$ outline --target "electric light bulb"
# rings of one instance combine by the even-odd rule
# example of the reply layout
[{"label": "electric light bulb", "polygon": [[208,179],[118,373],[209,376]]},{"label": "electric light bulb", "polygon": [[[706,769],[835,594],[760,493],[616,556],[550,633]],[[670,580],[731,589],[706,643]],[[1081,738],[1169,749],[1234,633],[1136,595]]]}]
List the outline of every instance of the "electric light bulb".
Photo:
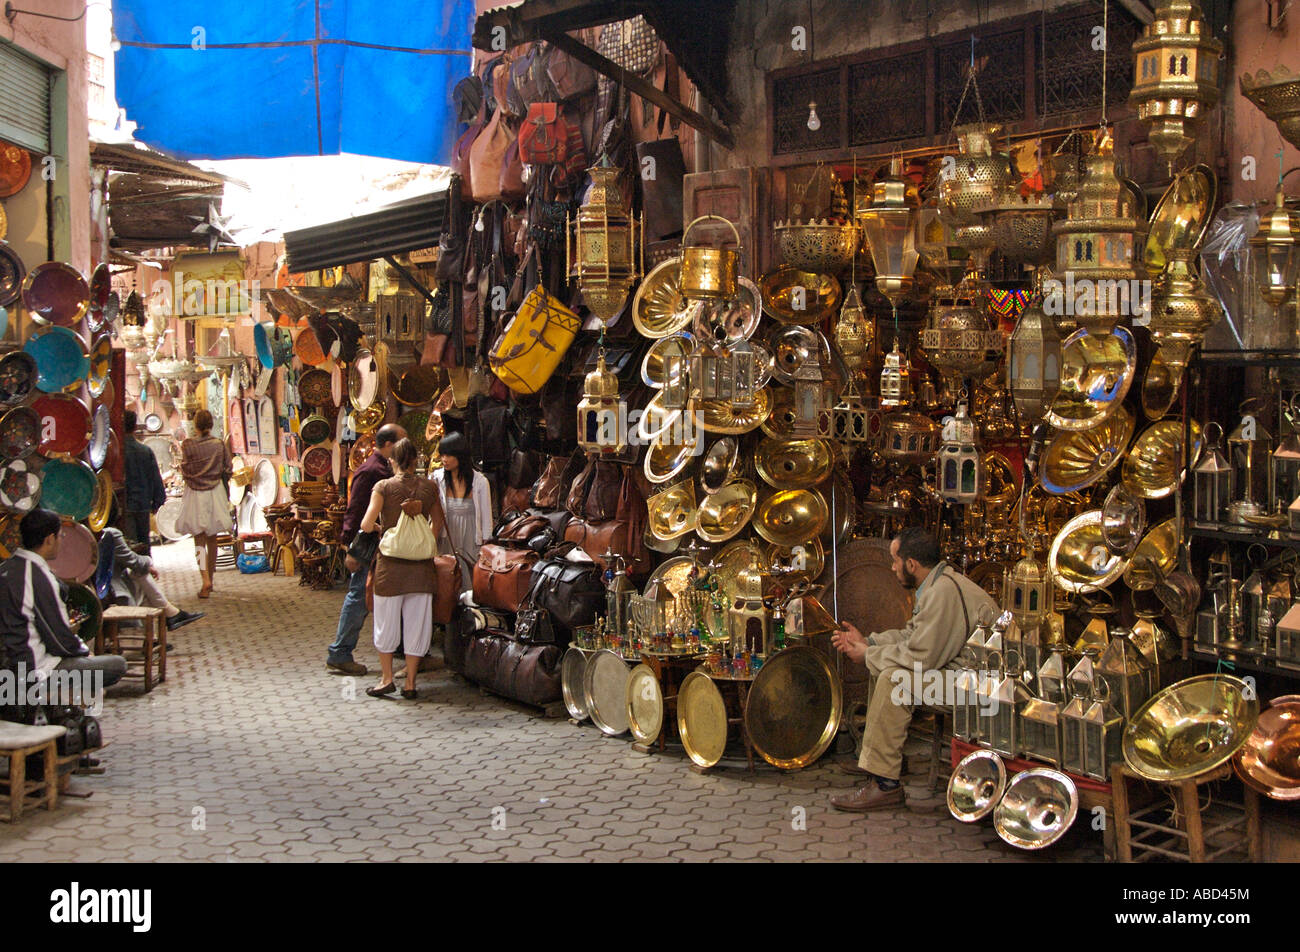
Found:
[{"label": "electric light bulb", "polygon": [[807,127],[810,131],[817,132],[821,127],[821,122],[816,110],[816,102],[810,102],[809,106],[810,110],[807,122]]}]

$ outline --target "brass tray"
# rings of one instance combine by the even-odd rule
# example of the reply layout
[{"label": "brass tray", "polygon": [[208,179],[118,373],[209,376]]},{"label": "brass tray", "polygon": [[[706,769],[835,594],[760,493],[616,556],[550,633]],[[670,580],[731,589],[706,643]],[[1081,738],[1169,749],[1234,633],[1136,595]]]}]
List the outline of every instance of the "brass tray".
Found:
[{"label": "brass tray", "polygon": [[667,410],[662,407],[663,392],[659,390],[648,402],[637,423],[637,435],[643,441],[650,442],[655,440],[675,425],[682,426],[684,410],[679,409]]},{"label": "brass tray", "polygon": [[759,502],[752,519],[755,530],[767,543],[790,546],[817,538],[825,525],[828,515],[826,500],[818,491],[804,489],[778,490]]},{"label": "brass tray", "polygon": [[681,257],[675,257],[663,262],[652,269],[641,283],[633,299],[632,318],[634,326],[645,338],[656,339],[666,337],[685,329],[692,321],[691,301],[684,296],[681,290]]},{"label": "brass tray", "polygon": [[1177,397],[1183,374],[1166,364],[1162,348],[1157,348],[1146,368],[1140,390],[1140,400],[1144,416],[1153,421],[1161,419],[1169,411]]},{"label": "brass tray", "polygon": [[777,440],[769,437],[760,441],[755,452],[754,460],[758,475],[769,485],[778,489],[788,489],[815,485],[825,479],[833,463],[833,454],[830,442],[818,439]]},{"label": "brass tray", "polygon": [[759,597],[761,593],[762,577],[766,570],[766,561],[763,551],[751,540],[738,540],[729,544],[720,551],[714,561],[714,572],[721,588],[731,602],[740,597]]},{"label": "brass tray", "polygon": [[[842,289],[838,280],[830,275],[801,271],[789,265],[784,265],[765,273],[759,283],[763,312],[780,324],[816,325],[837,313],[842,299]],[[794,308],[794,290],[800,287],[804,289],[804,307],[801,311]]]},{"label": "brass tray", "polygon": [[633,737],[641,744],[648,745],[658,740],[663,725],[664,699],[660,685],[653,669],[645,664],[638,664],[628,677],[626,700],[628,720]]},{"label": "brass tray", "polygon": [[1144,263],[1148,272],[1153,278],[1161,274],[1173,253],[1180,250],[1195,250],[1200,244],[1208,228],[1217,193],[1217,177],[1207,165],[1199,164],[1176,174],[1157,204],[1150,220],[1144,253]]},{"label": "brass tray", "polygon": [[1069,592],[1079,593],[1105,589],[1123,573],[1128,564],[1127,560],[1111,552],[1102,535],[1102,514],[1100,510],[1090,510],[1070,520],[1052,542],[1049,552],[1049,571],[1058,586]]},{"label": "brass tray", "polygon": [[755,402],[754,407],[739,409],[730,404],[713,401],[701,401],[692,406],[693,419],[697,427],[707,432],[725,435],[735,435],[747,433],[757,428],[767,419],[772,407],[772,393],[771,388],[765,387],[755,392]]},{"label": "brass tray", "polygon": [[578,721],[587,720],[588,714],[583,686],[585,673],[590,653],[576,647],[569,647],[562,660],[561,669],[561,692],[566,709],[572,718]]},{"label": "brass tray", "polygon": [[1136,428],[1134,418],[1126,408],[1120,407],[1118,411],[1098,425],[1084,431],[1066,431],[1058,434],[1043,455],[1040,481],[1044,489],[1053,494],[1058,495],[1079,491],[1095,483],[1120,462]]},{"label": "brass tray", "polygon": [[[1182,480],[1184,471],[1182,467],[1184,425],[1181,419],[1170,419],[1156,422],[1147,427],[1135,442],[1122,467],[1122,482],[1129,490],[1146,499],[1161,499],[1172,494]],[[1194,420],[1188,420],[1192,441],[1188,454],[1187,469],[1192,469],[1198,461],[1202,443],[1200,425]]]},{"label": "brass tray", "polygon": [[[786,583],[811,582],[818,578],[825,569],[825,552],[820,538],[790,547],[769,544],[765,553],[769,572]],[[787,569],[778,569],[778,565],[791,567]]]},{"label": "brass tray", "polygon": [[828,748],[838,730],[843,708],[843,690],[838,676],[821,653],[810,646],[795,646],[779,652],[766,661],[754,679],[745,709],[745,724],[751,743],[764,759],[778,768],[793,769],[805,767],[816,761]]},{"label": "brass tray", "polygon": [[688,588],[690,584],[689,575],[694,564],[692,559],[688,556],[676,556],[665,561],[655,568],[647,580],[644,591],[649,592],[653,584],[657,582],[663,582],[674,597],[680,597]]},{"label": "brass tray", "polygon": [[627,685],[631,670],[629,664],[616,652],[606,649],[594,653],[587,663],[583,677],[583,694],[586,710],[592,722],[604,733],[611,736],[618,736],[627,732],[630,728],[627,706]]},{"label": "brass tray", "polygon": [[1081,328],[1064,341],[1061,362],[1060,389],[1045,417],[1047,422],[1059,429],[1075,431],[1086,430],[1101,423],[1121,406],[1132,384],[1136,369],[1136,346],[1132,333],[1120,324],[1108,335],[1091,335]]},{"label": "brass tray", "polygon": [[702,767],[712,767],[720,761],[725,751],[728,732],[728,721],[725,703],[720,692],[708,675],[696,671],[688,673],[680,686],[677,698],[677,720],[679,733],[684,749],[693,762]]}]

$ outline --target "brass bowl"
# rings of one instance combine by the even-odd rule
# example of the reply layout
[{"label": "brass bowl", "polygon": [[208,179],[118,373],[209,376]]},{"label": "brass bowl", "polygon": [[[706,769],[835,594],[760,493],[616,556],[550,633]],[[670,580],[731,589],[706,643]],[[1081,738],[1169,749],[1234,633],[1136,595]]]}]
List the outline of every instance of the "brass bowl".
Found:
[{"label": "brass bowl", "polygon": [[1294,74],[1285,66],[1279,65],[1271,71],[1260,69],[1253,77],[1248,73],[1240,76],[1240,87],[1242,94],[1264,112],[1267,117],[1275,123],[1282,136],[1293,145],[1300,149],[1300,75]]},{"label": "brass bowl", "polygon": [[802,223],[779,223],[774,226],[781,255],[788,265],[800,271],[836,275],[847,269],[862,242],[861,229],[855,224],[837,224],[824,221]]},{"label": "brass bowl", "polygon": [[[786,265],[767,272],[759,282],[763,312],[779,323],[789,325],[815,325],[836,314],[843,298],[839,281],[830,275],[805,271]],[[796,310],[793,306],[794,289],[804,288],[804,309]]]},{"label": "brass bowl", "polygon": [[686,467],[702,452],[702,434],[697,430],[689,435],[683,434],[684,442],[678,443],[664,440],[657,436],[651,443],[646,453],[643,465],[643,472],[650,483],[659,484],[667,482],[682,474]]},{"label": "brass bowl", "polygon": [[780,769],[798,769],[812,764],[828,749],[838,730],[843,709],[843,690],[840,678],[820,650],[809,645],[787,648],[769,658],[755,677],[745,706],[744,723],[750,741],[764,759]]},{"label": "brass bowl", "polygon": [[696,529],[698,511],[696,505],[694,481],[687,478],[647,499],[648,528],[657,539],[664,541],[675,539]]},{"label": "brass bowl", "polygon": [[1057,585],[1068,592],[1078,593],[1104,589],[1114,582],[1128,565],[1127,560],[1109,551],[1101,531],[1102,514],[1100,510],[1091,510],[1069,521],[1055,538],[1049,550],[1049,570]]},{"label": "brass bowl", "polygon": [[1134,416],[1125,408],[1121,406],[1115,414],[1091,429],[1080,431],[1065,431],[1056,436],[1043,455],[1040,478],[1044,489],[1058,495],[1079,491],[1095,483],[1121,461],[1135,428]]},{"label": "brass bowl", "polygon": [[772,405],[768,416],[761,425],[762,432],[769,437],[781,440],[795,439],[794,428],[796,420],[793,390],[788,387],[769,388],[772,392]]},{"label": "brass bowl", "polygon": [[951,815],[960,822],[976,823],[990,814],[1002,797],[1006,787],[1007,778],[1005,766],[1000,756],[990,750],[976,750],[964,757],[953,771],[948,786],[946,800]]},{"label": "brass bowl", "polygon": [[1208,166],[1201,164],[1177,173],[1157,204],[1151,216],[1144,254],[1144,263],[1149,274],[1154,278],[1163,272],[1169,259],[1176,251],[1185,250],[1193,251],[1200,245],[1208,228],[1217,192],[1217,178]]},{"label": "brass bowl", "polygon": [[1077,817],[1078,793],[1074,780],[1060,771],[1043,767],[1023,771],[1014,776],[994,810],[994,826],[1001,839],[1012,846],[1027,850],[1040,850],[1055,843],[1067,832]]},{"label": "brass bowl", "polygon": [[771,338],[772,372],[778,381],[787,385],[793,385],[798,371],[808,362],[821,360],[822,353],[819,335],[811,328],[799,326],[792,326],[784,328],[778,328]]},{"label": "brass bowl", "polygon": [[1121,406],[1131,386],[1136,370],[1136,346],[1132,333],[1121,325],[1105,335],[1091,335],[1082,328],[1070,335],[1063,344],[1060,389],[1045,417],[1047,422],[1059,429],[1075,431],[1086,430],[1101,423]]},{"label": "brass bowl", "polygon": [[824,497],[819,492],[803,489],[779,490],[760,501],[753,517],[754,530],[767,542],[779,545],[790,546],[811,540],[820,535],[828,517],[828,511]]},{"label": "brass bowl", "polygon": [[769,545],[765,553],[769,573],[787,584],[795,584],[801,582],[811,582],[820,577],[825,567],[825,551],[819,538],[792,546]]},{"label": "brass bowl", "polygon": [[740,441],[736,437],[726,436],[713,442],[704,455],[701,467],[701,486],[706,494],[716,493],[732,480],[738,477],[745,468],[740,451]]},{"label": "brass bowl", "polygon": [[678,333],[690,324],[692,316],[691,303],[681,291],[681,257],[674,257],[654,267],[642,281],[633,299],[632,312],[633,324],[642,335],[651,339],[658,339]]},{"label": "brass bowl", "polygon": [[383,402],[377,401],[365,408],[354,413],[353,418],[354,428],[358,434],[366,434],[375,430],[382,424],[386,411]]},{"label": "brass bowl", "polygon": [[719,340],[728,345],[750,339],[762,320],[762,302],[761,293],[755,283],[746,277],[737,277],[738,291],[735,297],[715,303],[706,308],[705,317]]},{"label": "brass bowl", "polygon": [[830,471],[833,461],[833,456],[830,442],[818,439],[780,440],[765,438],[758,444],[754,458],[757,474],[769,485],[778,489],[787,489],[811,486],[821,482]]},{"label": "brass bowl", "polygon": [[1300,798],[1300,696],[1288,695],[1272,699],[1269,707],[1259,714],[1255,727],[1233,761],[1237,775],[1247,786],[1275,800],[1293,801]]},{"label": "brass bowl", "polygon": [[699,506],[696,532],[699,537],[708,542],[717,543],[728,541],[741,531],[748,523],[754,512],[757,493],[756,485],[748,479],[740,479],[729,483],[717,492],[706,496]]},{"label": "brass bowl", "polygon": [[1146,516],[1145,503],[1141,497],[1127,489],[1122,482],[1113,487],[1108,494],[1101,509],[1102,515],[1101,530],[1104,542],[1115,554],[1127,557],[1135,550],[1146,530]]},{"label": "brass bowl", "polygon": [[749,432],[759,427],[771,411],[772,401],[772,391],[765,387],[756,391],[754,407],[738,408],[731,404],[714,401],[700,401],[693,406],[692,412],[696,427],[707,432],[725,435],[737,435]]},{"label": "brass bowl", "polygon": [[1141,404],[1144,416],[1153,421],[1161,419],[1171,408],[1178,394],[1182,376],[1181,372],[1170,366],[1165,360],[1162,348],[1157,348],[1146,369],[1140,391]]},{"label": "brass bowl", "polygon": [[[1182,481],[1183,421],[1176,419],[1154,422],[1140,435],[1123,463],[1122,478],[1124,485],[1136,494],[1146,499],[1159,499],[1171,495]],[[1195,467],[1202,445],[1200,425],[1193,419],[1187,423],[1193,441],[1188,454],[1187,469]]]},{"label": "brass bowl", "polygon": [[1145,779],[1166,783],[1186,780],[1212,770],[1227,761],[1246,743],[1256,724],[1259,712],[1257,699],[1247,700],[1246,683],[1235,677],[1220,673],[1199,675],[1174,684],[1153,696],[1135,713],[1123,734],[1123,756],[1129,767]]},{"label": "brass bowl", "polygon": [[1179,533],[1176,519],[1170,519],[1151,528],[1142,539],[1131,555],[1128,566],[1124,573],[1124,581],[1132,591],[1150,591],[1159,584],[1161,579],[1173,570],[1176,564]]}]

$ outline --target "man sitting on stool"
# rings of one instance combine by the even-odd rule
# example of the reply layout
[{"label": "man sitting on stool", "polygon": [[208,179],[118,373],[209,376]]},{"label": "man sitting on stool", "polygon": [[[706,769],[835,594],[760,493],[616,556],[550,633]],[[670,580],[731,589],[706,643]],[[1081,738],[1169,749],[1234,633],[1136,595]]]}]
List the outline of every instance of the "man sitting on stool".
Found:
[{"label": "man sitting on stool", "polygon": [[118,528],[118,509],[114,501],[109,524],[101,533],[101,545],[110,544],[115,558],[111,586],[112,596],[117,603],[138,606],[142,605],[163,610],[167,629],[171,631],[204,617],[205,612],[187,612],[170,603],[158,583],[159,573],[150,556],[137,554],[127,543],[122,531]]},{"label": "man sitting on stool", "polygon": [[937,540],[922,528],[905,528],[890,544],[893,572],[903,586],[916,592],[913,614],[903,629],[878,632],[864,637],[855,625],[843,621],[831,639],[836,648],[854,662],[865,664],[875,680],[865,723],[859,767],[868,782],[851,795],[833,797],[830,804],[839,810],[862,812],[904,805],[904,796],[900,781],[903,747],[912,715],[913,703],[899,703],[898,694],[913,700],[911,688],[929,672],[943,669],[959,655],[975,624],[998,613],[995,601],[976,584],[941,560]]}]

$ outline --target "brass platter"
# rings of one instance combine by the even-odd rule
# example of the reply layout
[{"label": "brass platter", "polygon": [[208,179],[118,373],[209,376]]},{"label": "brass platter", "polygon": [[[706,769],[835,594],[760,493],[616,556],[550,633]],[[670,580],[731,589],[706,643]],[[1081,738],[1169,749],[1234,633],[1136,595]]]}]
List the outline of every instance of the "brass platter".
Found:
[{"label": "brass platter", "polygon": [[694,670],[684,678],[677,694],[677,722],[682,745],[693,762],[702,767],[712,767],[720,761],[725,751],[728,729],[728,721],[725,703],[717,686],[707,675]]},{"label": "brass platter", "polygon": [[1070,335],[1063,344],[1059,392],[1046,415],[1047,422],[1061,430],[1086,430],[1101,423],[1121,406],[1131,386],[1135,374],[1137,355],[1135,342],[1130,330],[1118,324],[1109,335],[1091,335],[1082,328]]},{"label": "brass platter", "polygon": [[1238,776],[1247,786],[1275,800],[1292,801],[1300,799],[1300,696],[1288,695],[1272,699],[1269,707],[1259,714],[1255,727],[1233,760],[1233,766]]},{"label": "brass platter", "polygon": [[667,431],[654,439],[647,450],[643,465],[644,474],[651,483],[658,484],[667,482],[682,474],[690,463],[698,457],[702,444],[703,435],[698,429],[691,434],[694,438],[692,441],[678,444],[663,441],[663,436],[673,436],[672,431]]},{"label": "brass platter", "polygon": [[633,299],[632,318],[636,329],[644,336],[651,339],[657,339],[669,336],[686,328],[692,320],[691,302],[681,292],[681,258],[672,258],[654,267],[641,283]]},{"label": "brass platter", "polygon": [[1095,483],[1121,461],[1135,428],[1134,418],[1126,408],[1120,407],[1117,412],[1096,426],[1084,431],[1063,431],[1056,436],[1043,455],[1041,467],[1041,483],[1048,492],[1059,495],[1081,490]]},{"label": "brass platter", "polygon": [[[830,275],[801,271],[787,264],[765,273],[759,282],[763,311],[774,320],[782,324],[816,325],[837,313],[842,299],[842,291],[839,281]],[[795,309],[795,291],[798,287],[803,289],[804,308]]]},{"label": "brass platter", "polygon": [[772,373],[778,381],[789,386],[794,385],[796,374],[805,364],[815,361],[820,362],[822,356],[821,341],[816,331],[811,328],[798,326],[775,329],[769,340],[772,362]]},{"label": "brass platter", "polygon": [[651,496],[647,501],[648,530],[660,541],[669,541],[695,530],[699,511],[697,507],[694,481],[687,478]]},{"label": "brass platter", "polygon": [[1150,275],[1154,278],[1163,272],[1170,256],[1178,250],[1193,250],[1199,245],[1209,226],[1217,192],[1217,177],[1208,166],[1201,164],[1177,173],[1157,204],[1150,219],[1144,253],[1144,263]]},{"label": "brass platter", "polygon": [[727,545],[719,552],[714,561],[714,572],[721,588],[731,600],[741,597],[761,597],[762,575],[766,570],[766,561],[763,551],[751,540],[737,540]]},{"label": "brass platter", "polygon": [[798,769],[815,762],[828,748],[838,729],[843,711],[843,690],[838,676],[821,652],[810,646],[794,646],[777,653],[766,661],[756,676],[750,689],[744,720],[751,743],[765,760],[781,769]]},{"label": "brass platter", "polygon": [[1090,510],[1070,520],[1052,542],[1049,552],[1049,570],[1057,585],[1068,592],[1081,593],[1106,588],[1118,578],[1128,564],[1125,559],[1111,552],[1105,543],[1101,530],[1102,514],[1100,510]]},{"label": "brass platter", "polygon": [[1144,416],[1149,420],[1159,420],[1169,411],[1177,397],[1181,380],[1181,374],[1174,371],[1165,361],[1162,348],[1157,348],[1146,368],[1140,390],[1140,400]]},{"label": "brass platter", "polygon": [[575,646],[570,646],[562,659],[561,670],[561,688],[563,700],[567,711],[574,720],[583,721],[589,718],[583,688],[585,671],[590,654]]},{"label": "brass platter", "polygon": [[1124,581],[1133,591],[1148,591],[1154,589],[1162,578],[1173,570],[1177,562],[1178,529],[1177,520],[1172,518],[1151,528],[1142,539],[1134,550],[1124,573]]},{"label": "brass platter", "polygon": [[648,745],[658,740],[663,724],[664,700],[661,688],[653,669],[644,664],[638,664],[628,677],[626,699],[628,719],[631,732],[636,741],[644,745]]},{"label": "brass platter", "polygon": [[804,489],[778,490],[759,502],[752,519],[755,530],[766,542],[788,546],[813,539],[820,535],[828,517],[827,505],[823,496],[816,491]]},{"label": "brass platter", "polygon": [[585,668],[583,679],[583,695],[588,715],[593,723],[604,733],[611,736],[618,736],[628,731],[630,727],[627,714],[627,685],[631,670],[626,661],[612,650],[601,650],[592,655]]},{"label": "brass platter", "polygon": [[770,573],[787,584],[815,581],[825,569],[825,551],[819,538],[808,542],[789,546],[769,545],[764,553]]},{"label": "brass platter", "polygon": [[[1173,493],[1181,482],[1183,473],[1182,465],[1184,425],[1181,419],[1168,419],[1151,424],[1139,436],[1123,463],[1122,474],[1123,483],[1129,490],[1146,499],[1161,499]],[[1193,468],[1198,460],[1202,445],[1200,425],[1194,420],[1188,420],[1192,442],[1188,454],[1187,469]]]},{"label": "brass platter", "polygon": [[822,481],[830,472],[833,462],[833,454],[830,442],[818,439],[780,440],[765,438],[759,442],[754,457],[756,472],[769,485],[779,490],[814,485]]},{"label": "brass platter", "polygon": [[794,439],[793,429],[795,422],[793,390],[789,387],[768,388],[772,395],[771,408],[768,416],[761,425],[761,431],[767,436],[779,440]]},{"label": "brass platter", "polygon": [[754,511],[757,494],[757,488],[751,480],[740,479],[731,482],[715,493],[707,495],[698,507],[697,535],[707,542],[720,543],[731,539],[748,524]]},{"label": "brass platter", "polygon": [[707,432],[725,435],[737,435],[749,432],[759,427],[768,416],[772,407],[772,390],[766,386],[756,391],[754,407],[738,408],[731,404],[717,401],[700,401],[692,406],[693,419],[697,427]]},{"label": "brass platter", "polygon": [[694,565],[693,560],[688,556],[676,556],[665,561],[655,568],[647,580],[644,591],[649,591],[654,583],[662,581],[674,597],[680,597],[688,588],[690,584],[690,573]]},{"label": "brass platter", "polygon": [[1244,745],[1255,727],[1259,712],[1258,702],[1241,679],[1222,673],[1199,675],[1174,684],[1153,696],[1135,713],[1123,734],[1123,756],[1129,767],[1144,778],[1165,783],[1185,780],[1209,771],[1227,761]]}]

